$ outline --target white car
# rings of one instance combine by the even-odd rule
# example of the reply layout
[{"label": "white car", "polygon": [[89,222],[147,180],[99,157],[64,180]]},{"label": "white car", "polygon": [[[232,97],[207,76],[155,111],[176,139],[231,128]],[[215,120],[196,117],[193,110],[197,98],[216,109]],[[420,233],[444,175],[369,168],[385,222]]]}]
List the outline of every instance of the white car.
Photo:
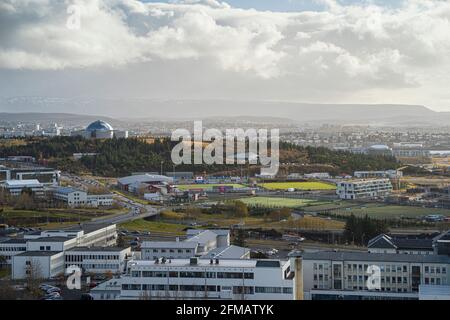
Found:
[{"label": "white car", "polygon": [[61,288],[53,287],[51,288],[46,291],[48,295],[49,294],[53,293],[57,292],[55,293],[60,293],[61,290],[59,289]]}]

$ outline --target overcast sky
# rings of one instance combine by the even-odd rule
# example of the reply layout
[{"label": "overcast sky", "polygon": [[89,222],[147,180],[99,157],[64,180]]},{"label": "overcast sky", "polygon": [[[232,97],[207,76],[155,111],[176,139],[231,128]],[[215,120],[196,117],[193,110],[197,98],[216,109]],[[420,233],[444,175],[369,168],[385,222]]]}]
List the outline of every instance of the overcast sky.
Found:
[{"label": "overcast sky", "polygon": [[[234,0],[225,1],[207,0],[186,0],[161,2],[128,0],[0,0],[0,97],[22,96],[187,99],[215,98],[334,103],[377,103],[422,104],[435,110],[450,111],[450,0],[388,0],[359,1],[355,0]],[[74,3],[80,12],[79,28],[72,10]]]}]

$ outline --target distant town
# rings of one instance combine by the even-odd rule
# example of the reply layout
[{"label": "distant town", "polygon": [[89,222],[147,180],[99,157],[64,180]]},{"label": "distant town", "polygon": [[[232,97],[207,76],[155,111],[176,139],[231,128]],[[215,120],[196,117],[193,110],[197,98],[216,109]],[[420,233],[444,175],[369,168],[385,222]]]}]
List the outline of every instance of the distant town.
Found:
[{"label": "distant town", "polygon": [[[303,128],[290,125],[280,128],[280,171],[275,175],[261,175],[261,165],[249,164],[250,154],[245,155],[246,164],[236,165],[173,165],[168,158],[172,144],[169,132],[180,122],[153,122],[149,131],[145,125],[123,125],[117,129],[104,119],[85,124],[69,125],[28,121],[1,124],[0,155],[0,297],[14,299],[71,300],[163,299],[276,300],[411,300],[450,299],[450,233],[450,133],[447,128],[397,130],[389,128],[323,125],[315,128]],[[209,122],[213,126],[226,129],[224,122]],[[246,120],[248,126],[272,126]]]}]

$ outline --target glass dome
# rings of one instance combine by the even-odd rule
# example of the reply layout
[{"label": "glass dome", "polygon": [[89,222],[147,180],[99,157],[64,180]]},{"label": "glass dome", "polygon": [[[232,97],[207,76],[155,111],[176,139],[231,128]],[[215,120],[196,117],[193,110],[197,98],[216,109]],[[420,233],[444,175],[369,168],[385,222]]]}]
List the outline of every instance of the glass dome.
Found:
[{"label": "glass dome", "polygon": [[101,120],[97,120],[89,125],[86,129],[86,131],[91,131],[89,132],[96,131],[112,131],[113,129],[111,125]]}]

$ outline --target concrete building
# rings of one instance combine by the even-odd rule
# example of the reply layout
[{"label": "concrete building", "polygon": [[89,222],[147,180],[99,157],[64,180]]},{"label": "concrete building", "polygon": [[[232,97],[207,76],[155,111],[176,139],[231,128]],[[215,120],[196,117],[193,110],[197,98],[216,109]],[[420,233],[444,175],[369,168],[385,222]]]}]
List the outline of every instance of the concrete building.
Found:
[{"label": "concrete building", "polygon": [[53,198],[58,201],[62,202],[68,206],[71,207],[82,207],[87,205],[87,192],[77,189],[69,187],[61,187],[54,190],[53,194]]},{"label": "concrete building", "polygon": [[[354,252],[323,251],[307,253],[291,253],[291,270],[297,270],[294,277],[294,290],[304,291],[293,293],[297,296],[309,300],[393,300],[397,299],[408,300],[419,300],[419,285],[446,285],[450,283],[449,269],[450,265],[450,257],[445,255],[389,254]],[[373,280],[379,280],[378,285]]]},{"label": "concrete building", "polygon": [[104,273],[111,272],[117,274],[122,273],[126,271],[126,264],[128,260],[132,255],[130,247],[126,248],[112,247],[75,247],[65,252],[65,267],[66,269],[71,266],[77,266],[85,273]]},{"label": "concrete building", "polygon": [[73,136],[81,136],[87,139],[101,139],[122,138],[128,138],[128,131],[114,130],[110,124],[106,122],[101,120],[97,120],[88,125],[85,130],[75,131],[70,134]]},{"label": "concrete building", "polygon": [[11,264],[12,262],[12,257],[15,255],[25,252],[27,248],[27,244],[26,246],[27,240],[25,239],[9,239],[1,241],[0,242],[0,256],[4,256],[6,264]]},{"label": "concrete building", "polygon": [[103,194],[97,195],[93,194],[91,195],[84,191],[70,187],[61,187],[54,190],[53,195],[54,199],[63,203],[69,207],[91,207],[96,208],[100,206],[111,206],[113,203],[113,194]]},{"label": "concrete building", "polygon": [[12,196],[20,196],[25,190],[29,189],[35,197],[44,197],[44,185],[36,179],[31,180],[6,180],[1,186],[4,190]]},{"label": "concrete building", "polygon": [[51,168],[41,167],[15,167],[13,168],[2,166],[0,168],[0,183],[9,180],[38,180],[38,182],[46,186],[56,186],[59,184],[60,176],[60,171]]},{"label": "concrete building", "polygon": [[292,280],[286,278],[286,270],[289,265],[288,261],[270,260],[213,260],[193,258],[189,259],[175,259],[170,261],[147,261],[141,260],[131,261],[128,266],[128,272],[119,279],[113,279],[101,284],[90,291],[96,300],[115,299],[178,299],[201,300],[215,299],[238,300],[289,300],[293,299],[292,290]]},{"label": "concrete building", "polygon": [[390,179],[370,179],[368,180],[354,180],[338,182],[336,192],[340,199],[352,200],[359,199],[370,198],[374,198],[388,196],[392,192],[393,188]]},{"label": "concrete building", "polygon": [[100,207],[105,207],[112,206],[114,201],[113,198],[113,194],[97,194],[99,195],[93,194],[88,194],[87,197],[87,206],[95,208]]},{"label": "concrete building", "polygon": [[[143,241],[141,245],[141,258],[144,260],[154,260],[159,258],[174,259],[197,257],[203,256],[207,254],[211,257],[211,252],[215,252],[215,254],[220,254],[222,251],[222,256],[226,255],[231,258],[239,259],[242,256],[247,257],[247,252],[243,247],[241,251],[235,250],[240,247],[230,248],[230,234],[229,230],[214,229],[210,230],[204,230],[190,229],[186,231],[187,240],[181,241]],[[235,253],[234,257],[231,253]]]},{"label": "concrete building", "polygon": [[354,173],[354,177],[359,179],[378,178],[383,178],[396,179],[400,178],[404,175],[401,171],[395,170],[388,170],[384,171],[355,171]]},{"label": "concrete building", "polygon": [[44,251],[26,251],[12,257],[12,279],[15,280],[25,279],[31,277],[34,279],[48,279],[59,275],[64,272],[64,252]]}]

